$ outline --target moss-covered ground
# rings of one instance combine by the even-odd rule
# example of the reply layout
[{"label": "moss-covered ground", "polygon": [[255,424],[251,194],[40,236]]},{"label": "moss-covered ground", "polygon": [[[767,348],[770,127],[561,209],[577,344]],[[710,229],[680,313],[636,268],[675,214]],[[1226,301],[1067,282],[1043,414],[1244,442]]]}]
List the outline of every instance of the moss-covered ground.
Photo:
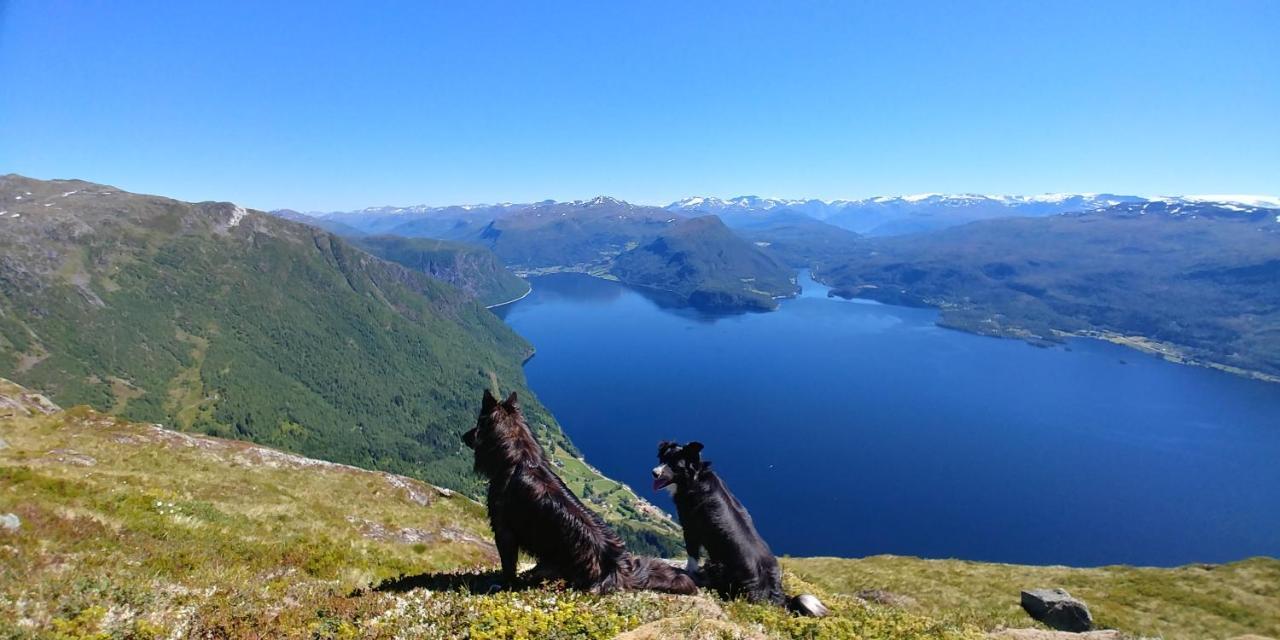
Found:
[{"label": "moss-covered ground", "polygon": [[775,607],[723,601],[713,596],[684,597],[645,593],[597,595],[566,591],[555,583],[493,593],[496,559],[481,505],[462,495],[405,477],[314,460],[235,440],[189,435],[80,408],[60,411],[17,386],[0,380],[0,513],[17,517],[17,527],[0,527],[0,638],[611,638],[981,638],[993,628],[1034,626],[1016,606],[1020,588],[1061,585],[1089,602],[1100,623],[1129,633],[1179,638],[1225,638],[1246,633],[1280,634],[1280,560],[1256,559],[1234,564],[1174,569],[1066,569],[882,557],[859,559],[784,559],[789,591],[815,593],[834,611],[825,619],[796,618]]}]

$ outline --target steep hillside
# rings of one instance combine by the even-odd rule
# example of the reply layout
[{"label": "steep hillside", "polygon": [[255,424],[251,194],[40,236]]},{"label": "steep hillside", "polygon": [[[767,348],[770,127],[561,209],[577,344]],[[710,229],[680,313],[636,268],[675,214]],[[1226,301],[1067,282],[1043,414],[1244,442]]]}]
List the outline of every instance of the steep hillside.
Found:
[{"label": "steep hillside", "polygon": [[682,221],[661,233],[655,239],[619,255],[613,262],[610,272],[624,282],[668,291],[683,297],[692,306],[710,310],[771,309],[777,306],[776,297],[794,295],[797,291],[792,271],[768,253],[737,236],[715,216],[705,216]]},{"label": "steep hillside", "polygon": [[480,488],[459,435],[473,424],[480,390],[495,383],[522,392],[535,430],[565,467],[570,483],[592,483],[612,519],[637,545],[665,547],[674,539],[672,525],[627,490],[581,463],[559,426],[526,388],[521,364],[532,348],[469,296],[431,277],[372,256],[323,231],[224,203],[185,203],[79,181],[40,181],[9,175],[0,182],[0,322],[0,374],[50,394],[59,404],[84,404],[125,417],[262,443],[330,460],[409,475],[475,494]]},{"label": "steep hillside", "polygon": [[980,222],[932,233],[869,241],[849,259],[831,264],[817,275],[840,295],[869,297],[888,302],[931,305],[942,309],[941,324],[980,333],[1053,341],[1064,333],[1095,335],[1167,357],[1280,379],[1280,269],[1280,210],[1173,200],[1120,205],[1098,212]]},{"label": "steep hillside", "polygon": [[65,411],[26,389],[0,379],[0,637],[71,638],[261,637],[312,638],[612,638],[760,638],[975,639],[1000,626],[1032,627],[1017,605],[1018,589],[1062,585],[1086,598],[1101,625],[1177,640],[1280,633],[1280,561],[1259,559],[1226,565],[1162,569],[1032,567],[888,557],[860,559],[784,559],[788,590],[817,593],[836,614],[823,620],[795,618],[771,607],[723,601],[710,595],[687,597],[640,594],[597,596],[563,591],[554,585],[488,595],[498,572],[482,506],[463,496],[410,478],[314,460],[247,443],[171,431],[152,424],[132,423],[82,407]]},{"label": "steep hillside", "polygon": [[493,253],[481,247],[427,238],[412,238],[390,235],[358,237],[351,242],[370,253],[446,282],[479,300],[484,305],[495,305],[516,299],[529,292],[529,284],[507,270]]}]

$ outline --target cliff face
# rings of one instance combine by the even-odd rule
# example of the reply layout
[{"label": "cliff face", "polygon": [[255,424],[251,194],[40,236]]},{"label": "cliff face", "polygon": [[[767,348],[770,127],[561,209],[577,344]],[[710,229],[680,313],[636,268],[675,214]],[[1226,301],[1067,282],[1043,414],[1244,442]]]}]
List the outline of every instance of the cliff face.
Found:
[{"label": "cliff face", "polygon": [[[1087,601],[1099,625],[1122,631],[1097,637],[1225,638],[1248,633],[1280,636],[1280,561],[1260,558],[1221,566],[1201,565],[1173,569],[1033,567],[883,556],[861,559],[783,559],[788,593],[816,593],[834,612],[826,619],[795,618],[776,607],[724,601],[709,595],[685,597],[638,593],[602,596],[563,591],[554,584],[490,595],[497,562],[483,506],[462,495],[407,477],[311,459],[254,444],[173,431],[154,424],[130,422],[81,406],[64,411],[39,394],[0,378],[0,594],[0,637],[94,638],[233,637],[613,638],[843,638],[978,639],[1001,627],[1033,627],[1018,605],[1019,589],[1061,585]],[[1051,638],[1004,631],[997,638]]]},{"label": "cliff face", "polygon": [[375,255],[448,283],[468,294],[487,306],[500,304],[514,300],[528,292],[529,284],[506,269],[496,255],[482,247],[426,238],[410,238],[398,236],[370,236],[351,240],[358,246]]}]

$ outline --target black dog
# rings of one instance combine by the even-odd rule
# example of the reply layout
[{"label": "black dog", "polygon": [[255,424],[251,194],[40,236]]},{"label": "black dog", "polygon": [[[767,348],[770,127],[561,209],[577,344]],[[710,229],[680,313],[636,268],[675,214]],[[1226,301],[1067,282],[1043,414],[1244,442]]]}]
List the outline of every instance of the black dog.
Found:
[{"label": "black dog", "polygon": [[782,590],[780,566],[768,546],[757,532],[747,511],[700,455],[704,445],[696,441],[683,446],[673,442],[661,442],[658,451],[659,466],[653,469],[655,491],[674,485],[673,497],[683,530],[689,561],[688,572],[696,574],[698,561],[704,549],[709,560],[703,571],[707,584],[725,598],[742,597],[752,602],[767,602],[782,606],[795,613],[812,616],[825,616],[828,610],[815,596],[805,594],[787,599]]},{"label": "black dog", "polygon": [[597,592],[643,589],[685,594],[697,593],[697,588],[691,577],[661,560],[628,554],[621,539],[599,516],[584,506],[554,472],[520,412],[515,392],[502,403],[486,390],[476,427],[463,434],[463,442],[475,451],[475,470],[489,478],[488,511],[502,565],[503,580],[510,586],[515,583],[518,552],[521,548],[538,560],[535,572],[541,576],[562,578],[575,588]]}]

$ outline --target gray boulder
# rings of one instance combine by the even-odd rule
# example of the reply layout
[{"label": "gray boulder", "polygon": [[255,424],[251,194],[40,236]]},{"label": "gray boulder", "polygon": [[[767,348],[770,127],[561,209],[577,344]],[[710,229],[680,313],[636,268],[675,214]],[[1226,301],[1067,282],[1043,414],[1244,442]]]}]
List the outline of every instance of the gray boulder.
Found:
[{"label": "gray boulder", "polygon": [[1092,617],[1086,604],[1074,598],[1064,589],[1040,589],[1021,592],[1021,605],[1031,617],[1056,630],[1072,632],[1081,632],[1090,631],[1093,627]]},{"label": "gray boulder", "polygon": [[18,516],[12,513],[8,513],[0,515],[0,530],[7,531],[16,531],[20,526],[21,522]]}]

